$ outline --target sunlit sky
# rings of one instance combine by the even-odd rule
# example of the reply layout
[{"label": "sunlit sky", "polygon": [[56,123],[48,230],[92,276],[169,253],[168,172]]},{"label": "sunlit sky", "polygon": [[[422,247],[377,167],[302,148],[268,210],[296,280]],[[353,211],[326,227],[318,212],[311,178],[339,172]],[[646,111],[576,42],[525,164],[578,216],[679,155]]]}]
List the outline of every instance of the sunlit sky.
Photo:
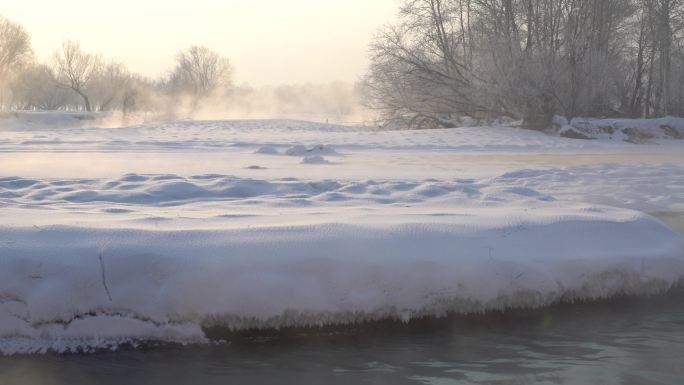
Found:
[{"label": "sunlit sky", "polygon": [[131,70],[154,77],[168,72],[178,51],[193,44],[204,45],[231,59],[235,72],[235,82],[257,85],[292,83],[343,81],[355,81],[364,72],[367,65],[367,46],[376,30],[395,19],[397,0],[128,0],[106,1],[80,0],[5,0],[0,10],[0,14],[23,25],[30,33],[36,57],[41,61],[47,60],[64,39],[79,40],[84,49],[124,62]]}]

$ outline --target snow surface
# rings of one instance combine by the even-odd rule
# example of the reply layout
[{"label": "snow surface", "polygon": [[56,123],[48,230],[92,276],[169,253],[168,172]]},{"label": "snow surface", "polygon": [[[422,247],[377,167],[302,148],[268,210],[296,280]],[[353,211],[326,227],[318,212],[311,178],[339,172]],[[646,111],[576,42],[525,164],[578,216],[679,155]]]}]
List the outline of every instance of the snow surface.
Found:
[{"label": "snow surface", "polygon": [[665,139],[673,139],[680,140],[684,139],[684,118],[668,117],[653,119],[604,119],[574,118],[569,122],[565,117],[555,116],[552,121],[556,128],[549,131],[564,135],[579,134],[587,138],[614,141],[620,141],[636,143],[653,142]]},{"label": "snow surface", "polygon": [[[145,123],[127,127],[116,127],[114,118],[106,115],[94,120],[82,120],[73,117],[81,114],[29,113],[19,113],[19,118],[7,119],[0,118],[0,151],[122,151],[133,152],[155,150],[175,151],[180,150],[206,150],[223,151],[250,147],[254,153],[260,147],[270,146],[284,153],[289,149],[293,155],[302,155],[313,150],[314,155],[333,155],[330,151],[335,149],[354,150],[362,149],[451,151],[468,152],[565,152],[606,150],[643,149],[649,146],[606,140],[575,140],[513,127],[467,127],[446,129],[422,130],[385,131],[373,128],[362,128],[289,120],[177,121]],[[654,141],[649,143],[652,147],[673,141]]]},{"label": "snow surface", "polygon": [[[604,298],[623,293],[650,294],[684,283],[684,237],[643,212],[684,212],[684,153],[681,141],[637,145],[606,140],[580,141],[517,129],[493,128],[392,132],[290,121],[167,122],[124,128],[88,128],[69,116],[40,114],[43,124],[30,126],[24,121],[37,114],[26,114],[0,123],[0,354],[78,351],[144,341],[207,342],[202,328],[218,326],[234,329],[332,325],[391,318],[405,321],[419,316],[543,306],[563,300]],[[162,159],[152,173],[142,173],[149,158]],[[67,154],[82,163],[65,162]]]}]

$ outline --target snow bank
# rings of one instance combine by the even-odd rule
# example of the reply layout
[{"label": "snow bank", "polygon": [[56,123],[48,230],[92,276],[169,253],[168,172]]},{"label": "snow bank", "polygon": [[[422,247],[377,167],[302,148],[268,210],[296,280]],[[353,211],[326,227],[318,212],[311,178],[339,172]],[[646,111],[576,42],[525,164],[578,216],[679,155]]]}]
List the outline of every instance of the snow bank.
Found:
[{"label": "snow bank", "polygon": [[556,132],[562,136],[577,139],[596,139],[637,143],[645,143],[656,140],[671,139],[679,140],[684,139],[684,118],[669,117],[653,119],[604,119],[574,118],[569,123],[566,118],[555,116],[552,123],[556,126]]},{"label": "snow bank", "polygon": [[446,207],[451,206],[501,204],[508,201],[520,202],[524,199],[548,201],[558,200],[606,205],[654,213],[667,212],[684,212],[684,164],[627,165],[623,164],[601,164],[556,168],[521,169],[489,178],[468,179],[456,178],[440,180],[395,180],[373,179],[354,180],[320,179],[309,180],[292,178],[256,179],[217,174],[197,175],[188,177],[172,174],[128,174],[118,178],[104,179],[55,179],[8,177],[0,178],[0,205],[5,208],[40,208],[36,216],[44,215],[45,209],[60,213],[106,210],[110,213],[129,213],[133,211],[148,211],[152,207],[167,207],[197,204],[203,204],[197,213],[209,213],[213,210],[223,211],[279,207],[314,207],[328,206],[381,207],[391,205],[413,206],[428,205]]},{"label": "snow bank", "polygon": [[[642,294],[664,291],[684,279],[684,238],[652,217],[633,211],[589,204],[562,202],[528,187],[481,181],[305,181],[286,179],[275,181],[248,180],[212,175],[183,178],[172,175],[131,175],[114,180],[51,181],[7,178],[0,181],[4,216],[0,220],[0,352],[6,354],[116,347],[120,343],[152,340],[191,343],[205,341],[204,328],[218,326],[233,329],[336,325],[390,318],[404,320],[422,316],[544,306],[562,300],[603,298],[625,293]],[[32,192],[51,190],[39,200]]]},{"label": "snow bank", "polygon": [[301,163],[304,164],[329,164],[330,162],[328,161],[323,157],[319,155],[314,155],[310,156],[305,156]]},{"label": "snow bank", "polygon": [[263,146],[256,150],[254,154],[273,155],[280,155],[280,154],[277,149],[271,146]]},{"label": "snow bank", "polygon": [[0,129],[9,130],[61,130],[73,128],[99,126],[111,117],[109,113],[77,112],[55,112],[57,111],[44,112],[20,111],[18,112],[13,112],[8,115],[0,117]]},{"label": "snow bank", "polygon": [[[555,129],[548,133],[511,127],[504,124],[476,127],[460,127],[447,129],[386,131],[367,127],[354,127],[290,120],[169,121],[145,123],[127,126],[117,117],[99,113],[95,114],[59,112],[18,112],[13,116],[0,118],[0,151],[124,151],[162,150],[169,151],[190,150],[217,151],[247,148],[260,154],[286,153],[297,156],[317,155],[326,156],[337,155],[335,150],[418,150],[474,152],[514,152],[620,150],[632,149],[634,143],[645,144],[661,143],[666,139],[681,139],[684,135],[684,119],[671,117],[659,119],[573,119],[571,123],[561,117],[554,118]],[[604,140],[580,141],[558,136],[562,134],[573,137],[572,132],[591,138]]]},{"label": "snow bank", "polygon": [[300,145],[293,146],[289,148],[285,151],[285,155],[292,156],[302,156],[306,157],[311,156],[334,155],[339,155],[334,149],[328,146],[322,145],[319,144],[310,148]]},{"label": "snow bank", "polygon": [[545,193],[559,200],[593,203],[637,210],[652,213],[675,212],[684,212],[684,164],[660,164],[656,165],[640,164],[635,165],[615,164],[601,164],[559,168],[525,169],[507,173],[482,182],[486,184],[522,187]]},{"label": "snow bank", "polygon": [[338,126],[328,124],[286,120],[224,121],[183,121],[155,122],[121,127],[121,122],[109,126],[107,117],[83,121],[74,117],[84,114],[54,113],[19,113],[19,118],[0,119],[0,151],[120,151],[124,152],[157,150],[172,151],[200,150],[205,151],[218,151],[246,149],[252,153],[262,148],[269,153],[273,149],[281,153],[289,150],[290,154],[298,156],[314,155],[329,156],[340,150],[345,153],[351,150],[416,150],[476,152],[501,152],[582,151],[602,149],[630,149],[631,145],[621,141],[581,141],[564,138],[542,132],[502,126],[484,127],[464,127],[447,129],[382,131],[375,128]]}]

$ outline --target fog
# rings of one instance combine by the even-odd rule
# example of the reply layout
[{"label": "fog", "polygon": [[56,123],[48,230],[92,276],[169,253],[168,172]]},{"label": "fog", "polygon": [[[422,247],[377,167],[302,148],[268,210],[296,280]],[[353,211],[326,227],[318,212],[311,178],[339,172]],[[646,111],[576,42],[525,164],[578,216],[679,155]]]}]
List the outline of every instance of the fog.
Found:
[{"label": "fog", "polygon": [[368,46],[376,31],[393,19],[397,11],[394,0],[375,1],[371,4],[360,0],[328,2],[301,0],[287,3],[271,0],[256,3],[199,0],[190,8],[183,4],[153,1],[138,4],[127,0],[105,8],[96,8],[86,1],[72,0],[58,3],[46,1],[11,2],[4,7],[0,18],[4,26],[1,48],[15,47],[7,56],[14,59],[0,68],[0,110],[55,110],[108,112],[107,125],[129,124],[143,121],[173,119],[250,119],[283,118],[335,123],[375,124],[373,116],[362,106],[358,84],[368,67]]},{"label": "fog", "polygon": [[520,122],[526,128],[543,130],[577,118],[658,118],[684,115],[684,3],[679,1],[615,0],[573,0],[558,8],[554,0],[488,2],[447,0],[317,1],[312,0],[247,2],[199,0],[190,6],[156,1],[136,4],[129,0],[96,9],[83,0],[58,2],[35,1],[9,4],[0,16],[0,110],[61,110],[94,112],[119,111],[123,120],[262,118],[287,118],[399,128],[433,128],[494,121]]},{"label": "fog", "polygon": [[368,63],[367,48],[376,30],[394,19],[397,12],[395,0],[337,0],[333,1],[301,0],[290,1],[264,0],[258,2],[203,0],[194,1],[191,6],[183,2],[152,0],[143,2],[124,0],[113,3],[94,3],[83,0],[66,0],[57,2],[46,0],[4,1],[0,15],[21,25],[31,34],[33,50],[38,61],[46,61],[63,41],[69,39],[80,42],[84,50],[113,58],[123,63],[133,72],[153,78],[163,75],[174,65],[174,57],[180,50],[193,45],[205,46],[230,59],[234,66],[236,84],[247,83],[255,87],[270,85],[316,83],[329,83],[335,81],[353,82],[364,73]]}]

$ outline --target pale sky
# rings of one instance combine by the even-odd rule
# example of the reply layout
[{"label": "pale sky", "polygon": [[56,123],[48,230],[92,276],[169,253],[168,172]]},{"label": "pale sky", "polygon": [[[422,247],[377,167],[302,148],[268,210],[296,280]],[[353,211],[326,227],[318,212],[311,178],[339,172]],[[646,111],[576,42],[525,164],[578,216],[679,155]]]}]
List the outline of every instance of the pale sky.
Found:
[{"label": "pale sky", "polygon": [[47,60],[64,39],[79,40],[84,49],[125,63],[131,70],[153,77],[166,73],[173,65],[174,56],[180,50],[194,44],[207,46],[230,59],[235,70],[235,82],[257,85],[312,82],[355,81],[364,72],[367,65],[367,47],[375,30],[395,20],[397,0],[120,0],[110,1],[80,0],[4,0],[0,14],[24,26],[31,35],[35,53],[39,60]]}]

